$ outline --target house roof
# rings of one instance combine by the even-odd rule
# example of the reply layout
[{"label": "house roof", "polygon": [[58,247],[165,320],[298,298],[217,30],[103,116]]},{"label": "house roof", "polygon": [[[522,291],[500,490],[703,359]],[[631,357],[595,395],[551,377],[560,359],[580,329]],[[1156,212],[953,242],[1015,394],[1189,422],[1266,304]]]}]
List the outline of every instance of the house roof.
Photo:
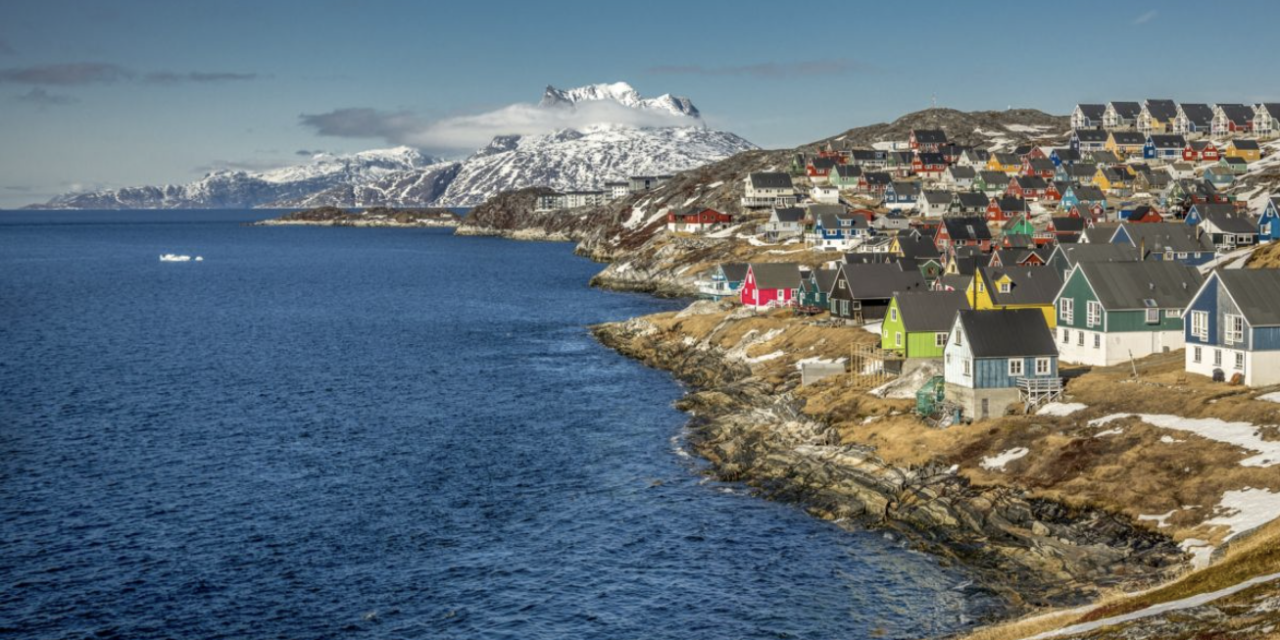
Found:
[{"label": "house roof", "polygon": [[1056,169],[1056,165],[1049,158],[1031,158],[1026,161],[1027,166],[1033,170],[1039,172],[1048,171],[1050,172]]},{"label": "house roof", "polygon": [[1073,178],[1085,178],[1093,176],[1097,170],[1097,164],[1090,162],[1079,162],[1064,168],[1067,176]]},{"label": "house roof", "polygon": [[1060,217],[1052,217],[1051,221],[1056,232],[1082,232],[1086,225],[1085,219],[1081,217],[1065,216]]},{"label": "house roof", "polygon": [[972,166],[953,165],[948,168],[948,172],[953,178],[960,179],[966,178],[971,179],[975,177],[977,172]]},{"label": "house roof", "polygon": [[859,165],[842,164],[844,165],[837,165],[834,169],[836,176],[843,178],[855,178],[861,176],[863,172],[863,168]]},{"label": "house roof", "polygon": [[902,265],[894,263],[880,264],[872,264],[844,263],[841,268],[847,280],[852,297],[859,300],[878,299],[890,299],[897,293],[924,289],[926,284],[920,272],[913,268],[904,270]]},{"label": "house roof", "polygon": [[1180,106],[1182,112],[1188,121],[1194,124],[1199,128],[1208,127],[1211,123],[1213,115],[1213,110],[1208,104],[1196,103],[1182,103]]},{"label": "house roof", "polygon": [[1112,131],[1111,136],[1114,140],[1116,144],[1125,145],[1143,145],[1146,139],[1144,135],[1135,131]]},{"label": "house roof", "polygon": [[785,222],[794,223],[803,221],[806,215],[805,210],[797,207],[790,207],[786,208],[774,208],[772,218],[778,222]]},{"label": "house roof", "polygon": [[1256,151],[1261,150],[1258,141],[1253,139],[1238,139],[1233,141],[1228,145],[1236,149]]},{"label": "house roof", "polygon": [[1207,235],[1197,238],[1197,231],[1192,226],[1179,222],[1141,223],[1126,223],[1120,225],[1127,233],[1135,247],[1143,246],[1147,252],[1204,252],[1213,250],[1212,244]]},{"label": "house roof", "polygon": [[1152,134],[1147,137],[1155,148],[1171,148],[1182,149],[1187,145],[1184,136],[1177,134]]},{"label": "house roof", "polygon": [[1271,118],[1275,119],[1280,118],[1280,103],[1262,103],[1259,105]]},{"label": "house roof", "polygon": [[1078,161],[1081,157],[1080,153],[1076,150],[1071,148],[1055,148],[1052,153],[1052,155],[1056,155],[1060,160],[1067,161]]},{"label": "house roof", "polygon": [[968,285],[971,280],[971,275],[957,274],[944,274],[937,280],[936,284],[938,288],[934,290],[945,290],[944,287],[948,287],[955,291],[963,292],[967,289]]},{"label": "house roof", "polygon": [[811,203],[807,205],[807,213],[814,217],[825,214],[830,214],[843,215],[847,213],[846,207],[840,204],[826,203]]},{"label": "house roof", "polygon": [[919,153],[917,156],[921,163],[927,165],[934,165],[945,164],[945,157],[940,153],[927,152],[929,153]]},{"label": "house roof", "polygon": [[952,193],[948,191],[934,190],[924,190],[922,196],[928,204],[947,205],[951,203],[953,199]]},{"label": "house roof", "polygon": [[1082,201],[1103,201],[1107,198],[1098,187],[1085,185],[1071,187],[1072,192],[1076,199]]},{"label": "house roof", "polygon": [[791,289],[798,288],[800,284],[800,269],[797,263],[752,263],[750,267],[755,276],[757,287],[767,289]]},{"label": "house roof", "polygon": [[787,189],[793,186],[791,177],[789,174],[781,172],[758,172],[749,174],[749,179],[753,188]]},{"label": "house roof", "polygon": [[1213,144],[1211,140],[1193,140],[1189,142],[1189,146],[1196,152],[1202,152]]},{"label": "house roof", "polygon": [[1105,142],[1108,138],[1108,132],[1100,129],[1078,129],[1073,132],[1074,137],[1081,142],[1091,142],[1098,143]]},{"label": "house roof", "polygon": [[1108,310],[1131,310],[1151,308],[1183,308],[1188,304],[1203,282],[1203,277],[1196,268],[1170,261],[1134,261],[1110,264],[1098,262],[1080,263],[1079,268],[1087,279],[1101,305]]},{"label": "house roof", "polygon": [[1047,188],[1048,184],[1045,179],[1039,176],[1033,175],[1031,176],[1018,176],[1014,179],[1019,187],[1023,189],[1034,189],[1038,190]]},{"label": "house roof", "polygon": [[1233,212],[1217,211],[1204,214],[1204,220],[1222,232],[1236,234],[1251,234],[1258,232],[1257,221],[1250,216],[1237,214]]},{"label": "house roof", "polygon": [[895,193],[899,195],[919,195],[921,191],[921,185],[919,182],[907,181],[893,181],[891,185]]},{"label": "house roof", "polygon": [[996,203],[1002,212],[1027,212],[1028,208],[1026,200],[1015,196],[1003,196],[996,199]]},{"label": "house roof", "polygon": [[985,170],[978,172],[978,177],[984,182],[989,185],[997,184],[1002,185],[1007,185],[1009,177],[1005,173],[998,171],[989,171]]},{"label": "house roof", "polygon": [[898,242],[904,257],[916,259],[938,259],[942,256],[932,241],[927,238],[920,236],[906,236],[899,234],[898,238]]},{"label": "house roof", "polygon": [[1215,272],[1251,326],[1269,326],[1280,325],[1280,269],[1228,269]]},{"label": "house roof", "polygon": [[1222,112],[1228,120],[1237,125],[1245,125],[1252,120],[1253,110],[1249,107],[1242,104],[1218,104],[1217,106]]},{"label": "house roof", "polygon": [[959,310],[958,319],[968,343],[974,358],[990,358],[1028,356],[1057,356],[1057,348],[1044,316],[1038,309],[1008,309],[1004,310]]},{"label": "house roof", "polygon": [[959,191],[954,194],[954,201],[964,208],[973,208],[984,209],[989,203],[989,199],[986,195],[979,192],[965,191]]},{"label": "house roof", "polygon": [[1147,99],[1145,105],[1148,114],[1157,119],[1164,121],[1172,120],[1177,114],[1177,105],[1173,100],[1161,99]]},{"label": "house roof", "polygon": [[944,218],[942,222],[952,240],[990,240],[992,236],[985,219],[981,217],[962,216],[964,217],[956,217]]},{"label": "house roof", "polygon": [[[1094,243],[1080,243],[1072,245],[1061,245],[1054,251],[1061,254],[1069,266],[1073,266],[1077,264],[1106,262],[1110,263],[1139,261],[1140,257],[1137,248],[1129,245],[1111,243],[1103,241]],[[1107,231],[1114,234],[1114,227]]]},{"label": "house roof", "polygon": [[[993,302],[998,305],[1014,304],[1018,305],[1029,304],[1039,305],[1052,303],[1062,284],[1062,274],[1056,270],[1043,268],[1036,266],[1025,266],[1007,265],[1002,267],[982,267],[978,272],[983,279]],[[1006,277],[1012,281],[1010,291],[1006,292],[999,292],[996,282]]]},{"label": "house roof", "polygon": [[1017,165],[1021,164],[1021,159],[1020,155],[1013,153],[996,152],[992,154],[998,164],[1003,165]]},{"label": "house roof", "polygon": [[967,299],[963,291],[916,291],[897,294],[895,297],[904,327],[909,332],[925,331],[944,332],[949,330],[957,311],[968,308]]},{"label": "house roof", "polygon": [[891,175],[887,172],[865,172],[862,177],[868,185],[887,185],[893,181]]},{"label": "house roof", "polygon": [[818,269],[812,272],[811,276],[818,286],[819,291],[826,293],[831,293],[839,273],[839,269]]},{"label": "house roof", "polygon": [[726,280],[733,282],[740,282],[744,280],[746,275],[749,264],[743,263],[725,263],[720,265],[721,270],[725,276]]},{"label": "house roof", "polygon": [[837,165],[837,159],[832,157],[816,157],[809,164],[816,169],[825,169],[829,170]]},{"label": "house roof", "polygon": [[1103,115],[1105,111],[1105,105],[1101,104],[1077,104],[1076,107],[1087,117],[1091,119],[1100,119]]},{"label": "house roof", "polygon": [[1137,118],[1141,111],[1141,105],[1137,102],[1118,102],[1115,101],[1108,103],[1116,113],[1127,119]]},{"label": "house roof", "polygon": [[944,144],[948,141],[945,132],[939,129],[916,129],[911,132],[915,139],[918,143],[939,144]]}]

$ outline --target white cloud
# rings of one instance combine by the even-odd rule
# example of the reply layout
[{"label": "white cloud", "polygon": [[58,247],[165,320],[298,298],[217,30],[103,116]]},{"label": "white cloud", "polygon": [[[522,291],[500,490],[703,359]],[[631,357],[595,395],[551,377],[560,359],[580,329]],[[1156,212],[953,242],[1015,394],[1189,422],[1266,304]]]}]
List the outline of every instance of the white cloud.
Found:
[{"label": "white cloud", "polygon": [[385,112],[367,108],[342,109],[320,114],[305,114],[300,117],[303,125],[314,128],[319,135],[358,138],[380,138],[392,144],[404,144],[439,153],[475,150],[489,143],[494,137],[504,135],[538,135],[566,129],[579,129],[600,124],[618,124],[639,127],[696,126],[698,121],[688,117],[654,111],[631,108],[611,101],[592,101],[570,106],[543,107],[535,104],[519,103],[484,113],[449,117],[428,122],[408,111]]}]

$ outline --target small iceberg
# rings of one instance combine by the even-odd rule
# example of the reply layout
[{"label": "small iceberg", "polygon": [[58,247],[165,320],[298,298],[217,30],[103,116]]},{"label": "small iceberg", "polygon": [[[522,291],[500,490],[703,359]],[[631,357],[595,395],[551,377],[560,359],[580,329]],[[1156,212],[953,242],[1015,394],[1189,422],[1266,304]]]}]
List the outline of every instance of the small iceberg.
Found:
[{"label": "small iceberg", "polygon": [[[188,255],[184,255],[168,253],[160,255],[159,259],[163,262],[187,262],[192,261],[192,257]],[[196,256],[193,261],[203,261],[203,256]]]}]

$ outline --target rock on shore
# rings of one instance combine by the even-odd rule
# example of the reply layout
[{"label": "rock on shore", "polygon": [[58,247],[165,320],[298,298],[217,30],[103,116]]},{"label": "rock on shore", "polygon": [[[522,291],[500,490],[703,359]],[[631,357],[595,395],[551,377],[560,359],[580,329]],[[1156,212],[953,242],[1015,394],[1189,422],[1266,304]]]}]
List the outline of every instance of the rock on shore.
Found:
[{"label": "rock on shore", "polygon": [[447,209],[398,209],[378,207],[355,211],[333,207],[319,207],[289,213],[279,217],[253,223],[259,226],[281,226],[292,225],[315,226],[382,227],[458,227],[461,219],[459,215]]}]

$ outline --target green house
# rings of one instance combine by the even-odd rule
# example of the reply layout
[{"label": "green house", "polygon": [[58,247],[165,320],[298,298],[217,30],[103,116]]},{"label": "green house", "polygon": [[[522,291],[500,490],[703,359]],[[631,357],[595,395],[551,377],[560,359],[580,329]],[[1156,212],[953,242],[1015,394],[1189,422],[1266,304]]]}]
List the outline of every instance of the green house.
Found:
[{"label": "green house", "polygon": [[948,335],[957,311],[968,308],[964,292],[957,291],[925,291],[898,293],[891,302],[882,326],[882,349],[896,353],[907,359],[943,359]]},{"label": "green house", "polygon": [[862,167],[857,165],[849,165],[845,164],[835,166],[829,176],[829,182],[834,186],[841,188],[852,189],[857,187],[863,173]]},{"label": "green house", "polygon": [[1153,354],[1183,348],[1184,343],[1182,311],[1200,288],[1204,278],[1196,268],[1174,261],[1136,261],[1132,262],[1078,262],[1070,271],[1055,300],[1056,334],[1061,361],[1099,366],[1111,366]]},{"label": "green house", "polygon": [[1034,226],[1027,215],[1023,214],[1018,214],[1006,221],[1003,226],[1002,231],[1002,236],[1021,236],[1034,237],[1036,230]]},{"label": "green house", "polygon": [[828,309],[829,305],[829,296],[838,274],[838,270],[832,269],[815,269],[810,272],[809,276],[801,281],[799,304],[802,308]]}]

